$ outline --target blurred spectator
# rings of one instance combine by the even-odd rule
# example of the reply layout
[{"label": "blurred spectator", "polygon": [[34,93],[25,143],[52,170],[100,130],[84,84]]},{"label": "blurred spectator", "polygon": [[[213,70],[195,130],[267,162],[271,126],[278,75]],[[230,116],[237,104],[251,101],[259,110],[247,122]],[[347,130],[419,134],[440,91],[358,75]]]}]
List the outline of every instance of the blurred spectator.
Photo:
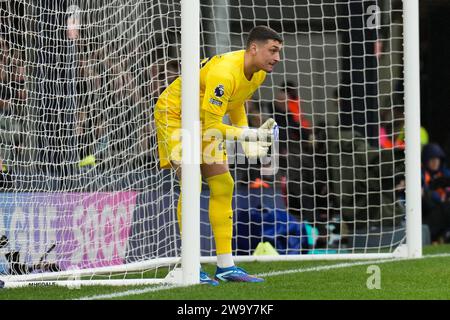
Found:
[{"label": "blurred spectator", "polygon": [[247,116],[249,127],[257,128],[261,126],[263,122],[263,116],[261,110],[260,112],[260,107],[259,103],[253,100],[249,100],[246,105],[247,107]]},{"label": "blurred spectator", "polygon": [[160,93],[162,92],[161,87],[160,80],[160,75],[159,73],[161,68],[159,64],[150,62],[148,66],[144,67],[144,71],[143,76],[145,85],[144,90],[144,95],[150,106],[154,106],[155,105]]},{"label": "blurred spectator", "polygon": [[161,80],[163,80],[164,86],[163,90],[168,86],[181,74],[180,65],[179,61],[177,60],[171,60],[166,63],[166,65],[165,70],[160,74],[165,78]]},{"label": "blurred spectator", "polygon": [[[340,86],[335,92],[335,98],[339,115],[339,126],[326,126],[326,160],[328,188],[327,198],[329,210],[339,214],[342,222],[346,223],[350,233],[356,230],[362,233],[372,230],[379,230],[383,227],[391,227],[400,225],[403,221],[404,206],[400,198],[402,191],[402,181],[405,170],[404,165],[404,151],[399,148],[383,149],[370,143],[364,134],[354,128],[351,120],[354,112],[348,108],[350,104],[342,104],[343,97],[351,97],[348,86]],[[402,128],[403,124],[398,127],[396,122],[393,126]],[[394,109],[388,110],[392,114]]]},{"label": "blurred spectator", "polygon": [[101,105],[102,89],[103,82],[101,77],[94,66],[103,65],[96,62],[94,53],[80,52],[79,68],[76,71],[76,92],[78,96],[77,103],[75,107],[76,111],[75,118],[75,138],[78,152],[79,166],[96,164],[85,160],[93,154],[93,142],[95,139],[95,130],[98,120],[101,116],[103,106]]},{"label": "blurred spectator", "polygon": [[303,117],[302,112],[300,106],[301,102],[298,93],[297,84],[291,81],[286,81],[288,82],[282,84],[282,88],[277,98],[278,102],[284,103],[287,107],[287,112],[290,117],[292,117],[293,121],[299,125],[302,130],[306,129],[310,129],[311,125],[307,119]]},{"label": "blurred spectator", "polygon": [[0,84],[0,156],[4,161],[4,165],[8,165],[8,162],[14,160],[16,163],[21,157],[20,153],[23,148],[23,144],[25,137],[23,119],[25,112],[24,108],[27,97],[27,93],[25,87],[25,69],[23,63],[23,52],[16,49],[9,49],[7,52],[2,50],[0,69],[2,76]]},{"label": "blurred spectator", "polygon": [[9,50],[7,42],[4,40],[2,36],[0,36],[0,83],[6,83],[7,81],[7,71],[5,68],[8,63],[8,50]]},{"label": "blurred spectator", "polygon": [[401,134],[404,130],[404,107],[395,107],[387,111],[383,112],[381,116],[380,137],[380,144],[382,148],[389,149],[395,148],[404,149],[404,136]]},{"label": "blurred spectator", "polygon": [[311,140],[311,126],[308,120],[303,116],[300,105],[301,103],[298,93],[298,85],[291,81],[287,81],[281,85],[275,94],[275,99],[272,105],[273,116],[279,127],[279,174],[282,185],[283,192],[286,196],[286,203],[289,213],[294,214],[303,220],[314,221],[314,187],[312,183],[314,176],[314,157],[312,153]]},{"label": "blurred spectator", "polygon": [[422,197],[423,223],[428,225],[430,229],[432,241],[450,243],[450,171],[445,165],[445,154],[441,147],[437,144],[428,144],[423,148],[422,155]]},{"label": "blurred spectator", "polygon": [[293,141],[308,140],[311,126],[308,120],[303,117],[300,106],[300,99],[297,90],[297,86],[294,82],[288,81],[282,84],[280,89],[275,94],[275,98],[272,109],[275,121],[277,122],[280,132],[279,138],[280,142],[280,153],[286,153],[288,150],[288,146],[289,142]]},{"label": "blurred spectator", "polygon": [[[393,109],[393,113],[391,110],[385,110],[381,112],[381,118],[379,136],[379,143],[381,148],[386,149],[398,148],[403,150],[405,147],[405,134],[404,127],[405,121],[403,108],[397,108],[399,107]],[[421,127],[420,132],[421,145],[422,149],[429,141],[429,136],[427,130],[423,127]]]},{"label": "blurred spectator", "polygon": [[[423,149],[424,146],[429,143],[429,135],[427,130],[425,127],[421,126],[420,131],[420,136],[421,148]],[[404,149],[405,145],[405,131],[404,127],[403,127],[395,142],[401,149]]]}]

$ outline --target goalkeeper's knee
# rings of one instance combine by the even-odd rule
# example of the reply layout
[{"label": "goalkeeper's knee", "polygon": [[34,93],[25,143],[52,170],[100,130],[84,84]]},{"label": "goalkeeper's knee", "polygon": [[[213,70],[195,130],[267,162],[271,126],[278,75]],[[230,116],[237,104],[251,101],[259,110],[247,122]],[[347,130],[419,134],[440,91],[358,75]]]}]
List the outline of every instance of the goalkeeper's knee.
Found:
[{"label": "goalkeeper's knee", "polygon": [[234,181],[229,171],[225,173],[209,177],[207,180],[210,189],[210,193],[211,197],[218,199],[220,198],[225,201],[225,200],[231,204],[232,197],[234,189]]}]

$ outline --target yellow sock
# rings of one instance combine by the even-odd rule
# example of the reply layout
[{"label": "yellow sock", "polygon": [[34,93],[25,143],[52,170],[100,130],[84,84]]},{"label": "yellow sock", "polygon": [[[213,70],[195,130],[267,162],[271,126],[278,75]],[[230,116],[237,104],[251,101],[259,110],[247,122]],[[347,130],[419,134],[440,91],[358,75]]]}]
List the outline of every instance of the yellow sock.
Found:
[{"label": "yellow sock", "polygon": [[232,198],[234,187],[234,181],[230,173],[226,173],[214,176],[207,179],[210,190],[209,211],[209,217],[215,239],[216,247],[216,254],[218,255],[232,253],[232,227],[233,221]]}]

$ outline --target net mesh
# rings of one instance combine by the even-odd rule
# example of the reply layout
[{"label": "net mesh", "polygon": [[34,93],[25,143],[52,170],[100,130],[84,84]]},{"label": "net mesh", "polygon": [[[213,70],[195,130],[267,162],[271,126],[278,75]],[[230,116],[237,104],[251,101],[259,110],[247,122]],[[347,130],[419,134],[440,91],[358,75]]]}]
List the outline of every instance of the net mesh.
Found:
[{"label": "net mesh", "polygon": [[[172,0],[21,1],[0,1],[0,90],[0,157],[2,164],[0,231],[1,242],[0,273],[22,273],[106,267],[179,256],[180,244],[176,220],[177,183],[173,172],[159,169],[153,107],[160,93],[180,72],[180,2]],[[280,32],[284,40],[282,60],[247,105],[249,124],[257,128],[267,117],[274,117],[280,128],[278,165],[250,163],[229,152],[230,169],[235,181],[233,246],[235,255],[252,255],[260,242],[269,242],[280,254],[390,252],[404,239],[404,189],[402,45],[402,1],[393,0],[365,1],[267,0],[201,0],[201,56],[206,57],[243,48],[249,30],[256,25],[267,25]],[[214,242],[208,220],[208,189],[204,183],[201,199],[201,247],[203,256],[214,256]]]}]

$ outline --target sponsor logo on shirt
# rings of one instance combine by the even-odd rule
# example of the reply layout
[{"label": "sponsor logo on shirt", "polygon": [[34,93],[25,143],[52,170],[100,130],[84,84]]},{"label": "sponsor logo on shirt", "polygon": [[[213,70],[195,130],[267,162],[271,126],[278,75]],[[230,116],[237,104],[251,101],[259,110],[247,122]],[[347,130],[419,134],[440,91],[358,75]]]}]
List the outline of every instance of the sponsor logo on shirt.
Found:
[{"label": "sponsor logo on shirt", "polygon": [[222,102],[217,100],[213,98],[210,98],[209,102],[212,104],[216,105],[217,106],[221,107],[223,103]]}]

